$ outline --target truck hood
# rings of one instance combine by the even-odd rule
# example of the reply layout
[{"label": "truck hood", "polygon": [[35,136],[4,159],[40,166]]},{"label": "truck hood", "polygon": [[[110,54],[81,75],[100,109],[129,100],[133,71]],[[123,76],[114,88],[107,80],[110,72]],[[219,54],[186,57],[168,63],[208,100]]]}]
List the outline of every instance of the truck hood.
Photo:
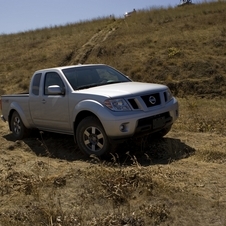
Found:
[{"label": "truck hood", "polygon": [[125,83],[108,84],[101,86],[94,87],[75,91],[77,93],[94,95],[103,96],[107,98],[112,98],[124,96],[134,96],[147,93],[153,93],[162,91],[167,89],[167,86],[158,84],[147,83],[135,82],[123,82]]}]

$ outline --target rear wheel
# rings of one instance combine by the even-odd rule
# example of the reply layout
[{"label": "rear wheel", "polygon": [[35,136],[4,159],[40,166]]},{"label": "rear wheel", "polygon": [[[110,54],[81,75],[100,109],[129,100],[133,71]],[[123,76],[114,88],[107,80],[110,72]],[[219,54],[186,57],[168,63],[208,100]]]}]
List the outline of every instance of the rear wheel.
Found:
[{"label": "rear wheel", "polygon": [[12,116],[10,124],[11,126],[11,128],[13,135],[16,139],[20,140],[27,136],[28,132],[28,130],[24,125],[22,120],[21,119],[20,115],[15,111]]},{"label": "rear wheel", "polygon": [[90,155],[93,154],[97,156],[105,155],[110,152],[111,148],[111,145],[103,127],[100,122],[97,118],[93,116],[89,116],[89,117],[84,118],[79,124],[76,130],[76,137],[77,143],[81,151],[82,151],[86,154]]}]

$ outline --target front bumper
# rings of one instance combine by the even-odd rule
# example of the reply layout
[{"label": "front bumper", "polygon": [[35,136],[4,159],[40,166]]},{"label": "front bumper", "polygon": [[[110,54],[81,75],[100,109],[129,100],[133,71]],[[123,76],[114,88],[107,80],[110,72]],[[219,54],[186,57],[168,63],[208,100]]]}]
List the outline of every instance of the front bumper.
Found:
[{"label": "front bumper", "polygon": [[140,112],[136,114],[127,114],[126,116],[122,116],[114,117],[114,120],[102,121],[105,131],[108,136],[109,137],[114,140],[127,138],[142,134],[151,134],[159,131],[170,126],[175,122],[179,115],[178,110],[178,103],[175,98],[173,101],[166,106],[162,108],[157,109],[153,111],[144,112]]}]

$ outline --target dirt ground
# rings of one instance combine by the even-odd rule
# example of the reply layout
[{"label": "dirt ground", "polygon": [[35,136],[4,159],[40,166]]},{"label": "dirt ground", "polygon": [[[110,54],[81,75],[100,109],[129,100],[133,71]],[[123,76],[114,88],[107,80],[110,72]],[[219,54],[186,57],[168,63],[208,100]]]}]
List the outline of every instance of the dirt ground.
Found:
[{"label": "dirt ground", "polygon": [[[136,207],[144,206],[148,203],[154,205],[161,205],[162,211],[158,216],[159,221],[153,220],[153,210],[151,216],[152,220],[150,225],[226,225],[226,144],[226,137],[211,133],[191,133],[172,130],[161,142],[148,142],[144,140],[138,145],[129,143],[123,147],[123,152],[130,151],[130,156],[136,155],[136,166],[123,155],[119,157],[120,164],[124,163],[124,170],[133,170],[134,168],[140,172],[151,174],[152,186],[151,196],[147,195],[140,187],[131,192],[129,212],[133,214],[137,211]],[[13,214],[20,210],[32,208],[34,199],[46,199],[45,192],[49,200],[52,193],[51,186],[56,184],[59,189],[55,190],[60,198],[61,206],[64,211],[73,210],[79,205],[86,206],[86,211],[90,210],[95,215],[94,211],[90,206],[94,205],[104,211],[114,209],[108,201],[101,200],[90,203],[90,197],[82,198],[88,200],[86,204],[80,198],[85,194],[83,190],[90,189],[88,185],[93,186],[91,181],[98,183],[98,179],[95,173],[100,165],[93,162],[76,149],[72,137],[53,134],[42,134],[36,133],[23,141],[15,141],[9,131],[6,123],[0,121],[0,129],[0,166],[1,178],[0,199],[0,226],[6,216],[13,218]],[[31,197],[32,190],[29,186],[28,179],[33,185],[47,177],[46,184],[46,190],[39,188],[37,194]],[[167,214],[167,219],[161,218],[163,212]],[[72,225],[87,225],[83,219],[83,224],[69,224]],[[148,225],[131,223],[126,225]],[[68,224],[55,224],[59,225],[70,225]],[[87,217],[87,213],[82,215]],[[148,155],[148,158],[143,157]]]}]

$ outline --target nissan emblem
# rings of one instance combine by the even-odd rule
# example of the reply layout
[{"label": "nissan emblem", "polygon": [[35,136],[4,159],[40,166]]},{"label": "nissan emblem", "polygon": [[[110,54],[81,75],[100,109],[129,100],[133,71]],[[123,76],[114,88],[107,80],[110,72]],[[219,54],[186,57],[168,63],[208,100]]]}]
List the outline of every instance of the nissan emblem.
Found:
[{"label": "nissan emblem", "polygon": [[154,96],[150,96],[149,99],[149,101],[153,106],[156,102],[156,98]]}]

